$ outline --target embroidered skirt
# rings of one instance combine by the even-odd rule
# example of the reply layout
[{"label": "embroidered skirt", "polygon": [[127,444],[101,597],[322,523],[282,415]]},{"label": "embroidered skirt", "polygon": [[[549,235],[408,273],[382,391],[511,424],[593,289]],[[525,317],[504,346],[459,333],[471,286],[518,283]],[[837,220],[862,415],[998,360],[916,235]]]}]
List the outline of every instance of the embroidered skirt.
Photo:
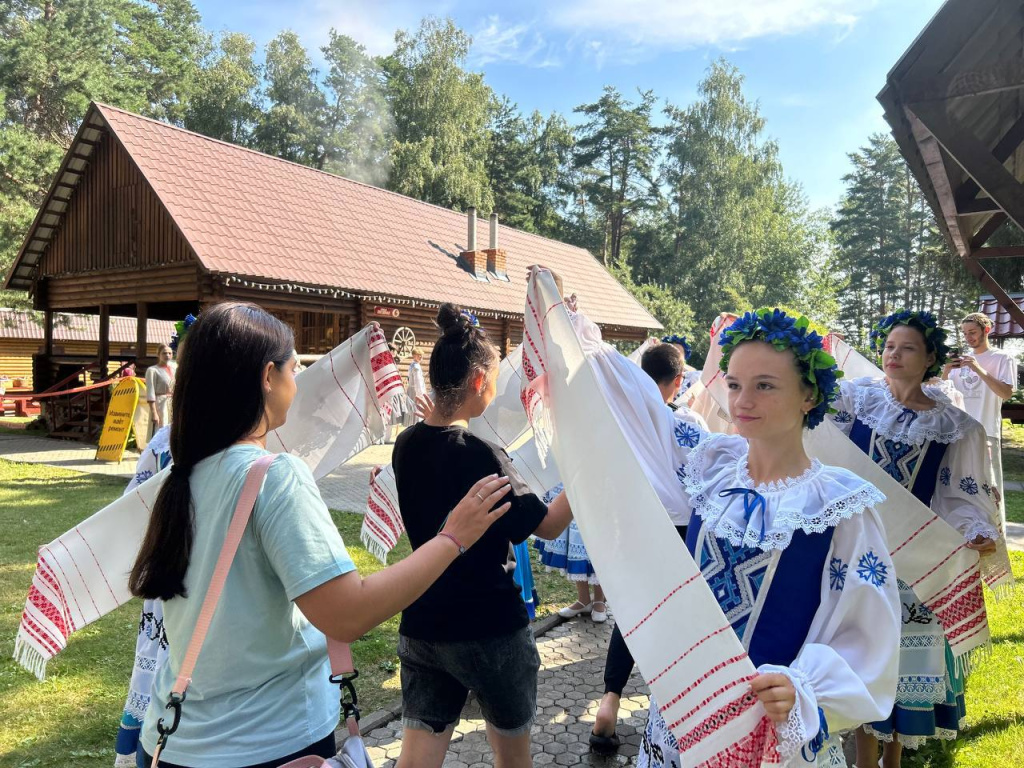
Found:
[{"label": "embroidered skirt", "polygon": [[561,571],[570,581],[585,581],[591,584],[599,584],[592,564],[589,560],[583,539],[574,520],[558,538],[548,540],[537,537],[534,544],[540,553],[541,561],[548,570]]},{"label": "embroidered skirt", "polygon": [[884,741],[890,742],[897,738],[905,748],[916,749],[930,738],[955,739],[965,720],[964,676],[952,653],[937,617],[920,602],[912,590],[903,581],[898,581],[903,612],[898,685],[894,710],[886,720],[865,725],[865,731]]}]

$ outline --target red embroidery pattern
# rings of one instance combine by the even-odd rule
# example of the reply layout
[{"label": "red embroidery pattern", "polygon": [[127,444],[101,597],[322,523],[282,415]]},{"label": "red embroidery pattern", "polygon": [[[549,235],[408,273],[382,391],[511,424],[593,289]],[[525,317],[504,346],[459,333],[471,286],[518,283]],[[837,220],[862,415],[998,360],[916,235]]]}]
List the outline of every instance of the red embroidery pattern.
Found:
[{"label": "red embroidery pattern", "polygon": [[934,516],[921,526],[908,538],[899,546],[889,554],[891,557],[895,557],[896,553],[906,546],[915,538],[927,527],[936,521],[938,517]]},{"label": "red embroidery pattern", "polygon": [[699,572],[672,590],[645,616],[631,629],[624,634],[624,637],[629,637],[656,613],[661,608],[667,603],[669,599],[685,587],[702,576]]},{"label": "red embroidery pattern", "polygon": [[52,623],[65,641],[69,634],[64,619],[63,612],[38,590],[34,583],[29,589],[28,600],[39,613]]},{"label": "red embroidery pattern", "polygon": [[[670,708],[679,702],[706,680],[727,667],[747,658],[746,652],[722,661],[698,678],[690,685],[661,707],[663,715]],[[734,681],[718,690],[685,715],[668,726],[672,729],[701,709],[722,693],[738,684],[752,680],[754,676],[749,676]]]},{"label": "red embroidery pattern", "polygon": [[[781,764],[782,757],[778,750],[778,740],[776,730],[772,722],[766,716],[750,734],[709,760],[699,764],[696,768],[749,768],[765,764]],[[706,721],[708,733],[745,713],[752,705],[747,703],[748,696],[756,700],[752,693],[725,707]]]}]

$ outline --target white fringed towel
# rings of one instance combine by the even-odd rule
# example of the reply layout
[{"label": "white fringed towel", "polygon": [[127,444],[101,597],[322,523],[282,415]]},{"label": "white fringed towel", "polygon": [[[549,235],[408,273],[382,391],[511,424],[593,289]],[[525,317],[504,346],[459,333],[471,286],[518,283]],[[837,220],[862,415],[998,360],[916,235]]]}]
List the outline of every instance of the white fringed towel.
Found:
[{"label": "white fringed towel", "polygon": [[[14,656],[20,665],[43,679],[47,662],[66,647],[70,635],[131,599],[127,581],[146,530],[153,504],[169,470],[165,469],[126,495],[107,506],[39,550],[39,556],[16,639]],[[383,437],[385,422],[398,398],[404,397],[400,376],[379,327],[372,323],[297,376],[298,391],[286,424],[268,437],[268,450],[282,452],[286,450],[304,460],[318,480],[373,441]]]}]

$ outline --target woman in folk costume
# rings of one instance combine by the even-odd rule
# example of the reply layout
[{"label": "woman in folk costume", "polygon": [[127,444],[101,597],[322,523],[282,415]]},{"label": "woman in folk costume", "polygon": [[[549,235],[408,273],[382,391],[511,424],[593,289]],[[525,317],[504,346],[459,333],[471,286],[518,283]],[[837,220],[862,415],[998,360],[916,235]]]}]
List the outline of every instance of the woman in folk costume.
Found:
[{"label": "woman in folk costume", "polygon": [[[892,563],[875,505],[885,500],[880,491],[851,472],[810,459],[803,449],[803,431],[819,425],[838,392],[836,362],[823,350],[821,337],[807,330],[807,318],[796,320],[779,311],[763,310],[745,315],[726,328],[720,339],[731,414],[739,435],[702,434],[695,448],[679,447],[684,460],[678,474],[692,505],[686,543],[730,623],[760,674],[751,684],[775,724],[782,754],[793,764],[844,765],[837,733],[861,725],[892,708],[898,659],[893,646],[899,633],[899,605]],[[638,766],[680,766],[678,745],[653,699]]]},{"label": "woman in folk costume", "polygon": [[[947,358],[946,334],[928,312],[899,311],[878,322],[871,334],[872,349],[880,352],[885,379],[860,379],[844,383],[832,420],[879,466],[965,537],[968,547],[983,553],[994,551],[999,534],[995,521],[997,515],[986,459],[984,431],[979,423],[944,399],[937,389],[922,390],[922,383],[940,371]],[[964,682],[936,616],[922,604],[912,590],[901,582],[902,626],[899,687],[895,707],[885,719],[868,724],[857,733],[858,765],[869,766],[877,761],[878,739],[884,740],[883,765],[889,768],[899,765],[902,746],[916,748],[929,738],[955,738],[964,718]]]}]

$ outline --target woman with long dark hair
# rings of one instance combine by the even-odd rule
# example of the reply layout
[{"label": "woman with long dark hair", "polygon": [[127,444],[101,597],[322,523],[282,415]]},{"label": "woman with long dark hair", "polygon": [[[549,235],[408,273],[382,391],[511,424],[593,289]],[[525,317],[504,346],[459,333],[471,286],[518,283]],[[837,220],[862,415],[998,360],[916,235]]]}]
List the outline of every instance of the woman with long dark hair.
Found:
[{"label": "woman with long dark hair", "polygon": [[[477,477],[468,493],[452,501],[450,517],[410,557],[363,580],[359,577],[306,465],[294,457],[281,454],[271,465],[236,555],[194,671],[179,727],[161,754],[161,767],[274,766],[303,755],[334,756],[339,712],[337,692],[331,687],[324,634],[343,642],[352,641],[410,604],[467,548],[509,509],[508,502],[495,507],[510,486],[504,478]],[[157,746],[157,724],[178,674],[247,472],[266,451],[266,434],[282,425],[295,394],[293,336],[289,328],[254,304],[222,303],[204,311],[190,329],[184,344],[175,384],[171,444],[174,466],[157,499],[143,545],[129,579],[133,593],[143,598],[162,598],[170,653],[168,662],[157,674],[141,740],[145,760]],[[231,398],[220,397],[218,386],[229,386]]]},{"label": "woman with long dark hair", "polygon": [[442,333],[431,354],[429,375],[436,406],[425,420],[406,429],[397,439],[392,460],[403,519],[414,550],[425,547],[444,524],[452,502],[468,492],[476,475],[498,473],[512,480],[511,510],[402,614],[399,644],[404,711],[403,751],[399,760],[400,767],[440,766],[470,690],[479,700],[498,767],[515,768],[531,765],[529,733],[535,716],[539,659],[525,606],[506,564],[509,544],[519,544],[532,534],[552,539],[567,527],[572,517],[564,492],[547,505],[522,482],[505,451],[469,433],[468,421],[481,415],[495,395],[500,355],[472,314],[446,303],[440,307],[436,321]]}]

